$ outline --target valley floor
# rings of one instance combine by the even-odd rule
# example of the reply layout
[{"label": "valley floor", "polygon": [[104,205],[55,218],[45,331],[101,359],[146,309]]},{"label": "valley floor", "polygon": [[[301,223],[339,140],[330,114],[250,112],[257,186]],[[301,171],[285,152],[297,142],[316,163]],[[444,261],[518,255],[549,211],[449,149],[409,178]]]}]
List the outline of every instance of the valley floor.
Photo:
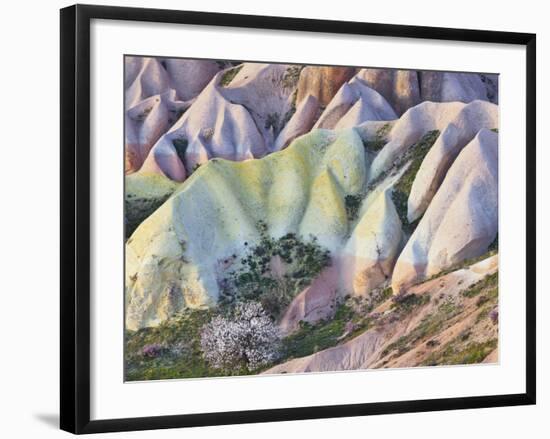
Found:
[{"label": "valley floor", "polygon": [[211,368],[203,358],[200,345],[200,329],[216,314],[215,310],[186,311],[156,327],[126,332],[126,380],[130,381],[206,377],[268,373],[272,374],[326,371],[466,364],[498,361],[498,255],[490,253],[479,261],[429,279],[413,287],[404,295],[392,296],[390,288],[376,290],[367,297],[348,297],[339,302],[332,318],[313,324],[301,322],[299,329],[283,338],[277,363],[251,372],[246,369],[229,371]]}]

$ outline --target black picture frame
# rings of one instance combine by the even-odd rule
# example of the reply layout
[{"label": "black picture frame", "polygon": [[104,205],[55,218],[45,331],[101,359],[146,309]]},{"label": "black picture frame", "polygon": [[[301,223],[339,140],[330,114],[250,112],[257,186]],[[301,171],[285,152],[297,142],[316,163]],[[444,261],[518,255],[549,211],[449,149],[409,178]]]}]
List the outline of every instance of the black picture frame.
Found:
[{"label": "black picture frame", "polygon": [[[535,186],[536,134],[536,34],[352,22],[167,10],[101,6],[75,5],[60,10],[60,70],[61,102],[60,121],[61,143],[61,232],[60,363],[60,425],[62,429],[76,434],[276,421],[412,412],[417,412],[535,404],[536,398],[536,272]],[[90,140],[90,23],[92,19],[118,20],[317,32],[456,41],[512,44],[526,46],[526,132],[527,158],[526,231],[526,358],[525,393],[499,395],[292,408],[215,413],[188,414],[120,419],[90,420]]]}]

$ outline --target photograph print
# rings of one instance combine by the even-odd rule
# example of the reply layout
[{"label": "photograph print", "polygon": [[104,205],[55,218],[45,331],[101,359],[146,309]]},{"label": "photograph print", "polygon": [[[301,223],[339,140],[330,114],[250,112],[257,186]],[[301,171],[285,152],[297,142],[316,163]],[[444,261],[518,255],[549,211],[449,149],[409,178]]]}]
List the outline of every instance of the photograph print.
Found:
[{"label": "photograph print", "polygon": [[499,334],[498,287],[498,192],[499,94],[497,73],[431,71],[373,67],[326,66],[128,55],[124,57],[124,177],[125,324],[124,380],[138,381],[271,374],[286,374],[498,363]]}]

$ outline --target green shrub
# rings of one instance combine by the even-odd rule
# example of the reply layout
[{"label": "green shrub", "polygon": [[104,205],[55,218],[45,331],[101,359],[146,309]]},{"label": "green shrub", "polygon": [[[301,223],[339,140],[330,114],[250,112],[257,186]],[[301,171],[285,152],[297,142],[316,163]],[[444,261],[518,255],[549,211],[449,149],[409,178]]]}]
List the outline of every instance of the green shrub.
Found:
[{"label": "green shrub", "polygon": [[366,149],[373,152],[378,152],[384,147],[387,142],[387,136],[391,129],[392,125],[386,122],[382,127],[378,129],[373,139],[365,141],[363,141],[363,144]]},{"label": "green shrub", "polygon": [[354,195],[346,195],[344,200],[345,204],[346,211],[348,222],[352,222],[357,219],[357,216],[359,212],[361,204],[364,198],[364,194],[356,194]]},{"label": "green shrub", "polygon": [[184,164],[186,163],[185,159],[185,155],[188,145],[188,140],[184,137],[178,137],[174,139],[173,138],[172,143],[181,162]]},{"label": "green shrub", "polygon": [[[234,303],[241,300],[250,300],[259,301],[274,319],[278,318],[296,295],[300,291],[307,286],[319,275],[322,270],[330,265],[330,252],[319,245],[316,238],[312,237],[308,242],[299,238],[293,233],[289,233],[277,239],[272,238],[267,232],[267,225],[261,221],[257,225],[260,235],[260,241],[255,247],[251,246],[241,260],[241,267],[228,273],[227,277],[222,281],[222,303]],[[281,277],[277,277],[271,272],[270,263],[273,258],[278,256],[286,266],[286,273]]]},{"label": "green shrub", "polygon": [[220,86],[225,87],[227,87],[232,81],[239,72],[242,69],[243,65],[240,65],[226,71],[222,76],[220,80]]},{"label": "green shrub", "polygon": [[[332,319],[323,320],[313,324],[305,322],[301,322],[300,329],[283,339],[282,355],[284,359],[296,358],[303,357],[334,346],[354,337],[367,330],[371,322],[371,320],[356,312],[350,304],[346,303],[340,303],[337,308]],[[345,334],[346,326],[350,321],[353,325],[353,330],[343,340],[342,336]]]},{"label": "green shrub", "polygon": [[412,234],[419,221],[419,219],[410,224],[407,217],[408,204],[408,200],[412,187],[413,183],[424,158],[439,136],[439,130],[433,130],[425,134],[422,139],[408,149],[403,159],[402,158],[400,163],[411,162],[408,168],[395,185],[393,189],[392,196],[393,201],[403,226],[403,231],[408,234]]}]

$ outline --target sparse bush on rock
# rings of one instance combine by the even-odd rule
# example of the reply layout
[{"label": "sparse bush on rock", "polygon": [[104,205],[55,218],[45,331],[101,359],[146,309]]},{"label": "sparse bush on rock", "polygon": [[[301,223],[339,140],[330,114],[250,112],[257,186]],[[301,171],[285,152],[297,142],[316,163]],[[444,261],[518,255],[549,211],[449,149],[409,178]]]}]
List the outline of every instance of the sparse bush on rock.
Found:
[{"label": "sparse bush on rock", "polygon": [[[250,248],[248,254],[242,258],[240,268],[230,273],[222,283],[222,303],[233,303],[237,301],[256,301],[260,302],[264,310],[276,320],[279,316],[301,290],[306,287],[331,263],[330,252],[319,244],[314,236],[309,241],[305,241],[293,233],[289,233],[279,238],[275,239],[268,235],[266,223],[259,221],[257,227],[261,235],[261,241],[255,246]],[[272,262],[275,258],[285,265],[285,273],[281,275],[273,273]]]}]

